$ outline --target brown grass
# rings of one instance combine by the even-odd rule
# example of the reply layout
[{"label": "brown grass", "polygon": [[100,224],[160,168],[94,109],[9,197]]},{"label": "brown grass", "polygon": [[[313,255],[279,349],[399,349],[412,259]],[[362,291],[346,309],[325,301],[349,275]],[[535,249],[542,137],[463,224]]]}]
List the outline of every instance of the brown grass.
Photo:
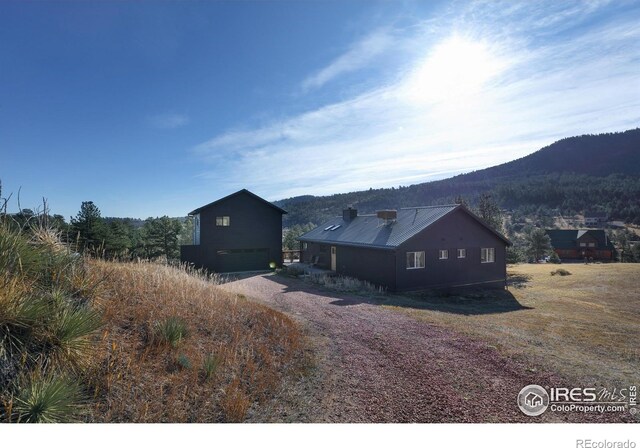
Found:
[{"label": "brown grass", "polygon": [[558,265],[540,264],[521,264],[508,267],[508,272],[512,282],[509,291],[462,294],[445,297],[424,297],[420,299],[394,298],[388,302],[426,321],[446,326],[486,341],[497,347],[505,354],[522,359],[529,364],[531,369],[546,368],[558,372],[571,381],[577,382],[576,386],[593,384],[608,387],[627,387],[638,382],[640,369],[640,290],[638,283],[640,264],[572,264],[563,266],[573,275],[550,275]]},{"label": "brown grass", "polygon": [[[286,382],[303,373],[306,367],[303,337],[294,322],[281,313],[224,291],[206,278],[194,276],[178,268],[148,263],[116,263],[94,260],[92,267],[98,274],[107,276],[105,297],[102,302],[105,326],[98,344],[95,369],[91,373],[93,393],[97,403],[93,410],[93,420],[103,422],[238,422],[260,412],[261,404],[273,399]],[[158,324],[173,318],[186,324],[186,336],[175,344],[158,344],[154,337]],[[215,360],[213,369],[206,370],[207,361]]]}]

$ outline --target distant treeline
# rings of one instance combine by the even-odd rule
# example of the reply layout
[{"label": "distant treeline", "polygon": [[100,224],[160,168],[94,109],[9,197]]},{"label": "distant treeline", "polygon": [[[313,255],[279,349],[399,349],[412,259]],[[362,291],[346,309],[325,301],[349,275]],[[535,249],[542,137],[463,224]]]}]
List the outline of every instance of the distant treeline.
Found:
[{"label": "distant treeline", "polygon": [[289,212],[284,217],[286,226],[300,225],[310,222],[318,224],[331,217],[339,215],[344,207],[352,205],[365,214],[381,209],[390,208],[453,203],[457,197],[464,197],[472,205],[476,205],[481,195],[487,192],[502,208],[525,214],[540,208],[555,209],[567,215],[594,210],[606,211],[612,218],[640,225],[640,128],[624,132],[574,137],[561,140],[528,156],[508,163],[443,180],[407,186],[367,190],[321,197],[303,196],[277,201],[277,205]]},{"label": "distant treeline", "polygon": [[631,223],[640,224],[640,177],[613,174],[605,177],[597,177],[570,173],[532,176],[506,182],[491,181],[455,182],[451,179],[443,181],[398,188],[380,189],[321,197],[293,202],[281,201],[277,204],[289,212],[284,216],[285,226],[301,225],[310,222],[319,224],[331,217],[338,216],[347,205],[357,207],[360,213],[372,213],[378,210],[390,208],[454,203],[456,198],[460,196],[465,197],[471,205],[476,205],[482,193],[487,193],[504,209],[508,209],[520,214],[528,215],[539,208],[556,209],[564,215],[571,215],[588,211],[606,211],[612,218]]},{"label": "distant treeline", "polygon": [[37,223],[39,228],[42,223],[58,232],[62,240],[79,252],[87,252],[100,257],[126,259],[140,258],[151,259],[161,257],[172,259],[179,258],[181,244],[192,244],[192,221],[185,218],[171,218],[167,216],[143,220],[126,218],[103,218],[99,209],[92,201],[86,201],[81,204],[80,210],[75,217],[66,222],[63,216],[56,214],[52,215],[45,211],[35,212],[30,209],[23,209],[18,213],[10,215],[5,213],[1,217],[11,226],[18,227],[27,231],[32,225]]}]

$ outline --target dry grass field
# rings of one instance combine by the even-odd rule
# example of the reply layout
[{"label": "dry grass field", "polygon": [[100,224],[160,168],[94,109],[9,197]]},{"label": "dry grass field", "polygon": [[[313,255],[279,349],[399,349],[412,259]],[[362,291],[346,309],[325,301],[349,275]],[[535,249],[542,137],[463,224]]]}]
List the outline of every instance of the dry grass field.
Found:
[{"label": "dry grass field", "polygon": [[[640,265],[636,264],[538,264],[521,264],[508,267],[510,282],[509,290],[490,293],[470,293],[446,296],[401,297],[391,296],[384,300],[387,305],[404,311],[424,321],[448,327],[482,340],[496,347],[504,354],[527,362],[532,370],[543,369],[553,370],[578,386],[598,385],[608,387],[623,387],[640,382]],[[568,270],[572,275],[550,275],[558,268]]]},{"label": "dry grass field", "polygon": [[105,279],[100,305],[104,324],[94,354],[94,369],[87,374],[93,393],[94,404],[91,420],[101,422],[226,422],[283,420],[280,413],[297,381],[309,366],[304,349],[304,339],[296,324],[284,314],[221,289],[211,279],[183,269],[149,263],[117,263],[92,260],[91,269]]}]

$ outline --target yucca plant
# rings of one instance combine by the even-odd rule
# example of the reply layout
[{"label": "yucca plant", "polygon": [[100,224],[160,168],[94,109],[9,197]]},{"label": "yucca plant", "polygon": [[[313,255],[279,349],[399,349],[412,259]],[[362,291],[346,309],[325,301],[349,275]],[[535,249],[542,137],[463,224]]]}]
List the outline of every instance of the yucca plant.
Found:
[{"label": "yucca plant", "polygon": [[154,335],[156,341],[160,343],[167,343],[175,348],[188,334],[187,328],[185,322],[181,319],[173,316],[156,323]]},{"label": "yucca plant", "polygon": [[93,347],[93,335],[102,323],[99,314],[92,307],[89,293],[99,279],[94,278],[87,271],[83,259],[75,255],[61,242],[59,233],[41,226],[12,227],[5,221],[0,223],[0,420],[26,422],[74,421],[82,403],[79,383],[71,379],[82,373],[91,360],[90,353]]},{"label": "yucca plant", "polygon": [[91,337],[94,332],[101,327],[100,315],[95,311],[86,307],[74,307],[66,303],[50,318],[44,337],[44,350],[49,362],[55,365],[64,366],[72,370],[77,371],[87,365],[90,359],[89,354],[93,345]]},{"label": "yucca plant", "polygon": [[45,263],[42,246],[31,244],[29,240],[25,236],[10,229],[4,224],[0,226],[0,272],[3,273],[3,280],[7,280],[17,276],[23,278],[26,276],[34,277],[39,275],[43,268]]},{"label": "yucca plant", "polygon": [[78,382],[67,377],[50,375],[44,377],[35,374],[20,388],[20,392],[14,398],[12,402],[12,421],[28,423],[56,423],[77,421],[83,410],[84,399],[82,394],[82,390]]}]

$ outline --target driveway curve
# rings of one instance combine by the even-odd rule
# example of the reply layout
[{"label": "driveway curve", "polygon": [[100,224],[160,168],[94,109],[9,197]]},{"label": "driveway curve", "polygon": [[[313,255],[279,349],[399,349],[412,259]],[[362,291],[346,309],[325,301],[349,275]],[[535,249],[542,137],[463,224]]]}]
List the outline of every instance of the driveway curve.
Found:
[{"label": "driveway curve", "polygon": [[310,394],[308,420],[316,422],[486,422],[622,421],[620,415],[568,414],[546,413],[538,417],[529,417],[522,414],[516,403],[517,393],[527,384],[566,385],[555,373],[532,371],[519,362],[500,354],[494,347],[446,328],[420,321],[399,310],[383,306],[377,301],[358,296],[333,292],[297,279],[271,274],[264,274],[236,280],[222,285],[225,289],[246,296],[290,315],[306,329],[316,353],[318,373]]}]

